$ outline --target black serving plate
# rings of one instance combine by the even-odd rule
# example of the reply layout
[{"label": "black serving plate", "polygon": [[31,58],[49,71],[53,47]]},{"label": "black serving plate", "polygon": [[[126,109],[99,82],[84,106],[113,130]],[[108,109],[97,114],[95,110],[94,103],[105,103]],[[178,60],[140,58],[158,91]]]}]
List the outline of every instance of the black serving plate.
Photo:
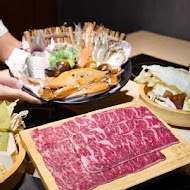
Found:
[{"label": "black serving plate", "polygon": [[[109,96],[120,90],[129,80],[131,76],[132,68],[132,64],[130,58],[122,67],[123,71],[121,75],[121,80],[118,87],[116,89],[115,87],[111,89],[110,90],[100,94],[88,97],[74,98],[70,99],[56,100],[47,101],[47,103],[51,103],[66,104],[78,104],[90,102],[99,100]],[[37,98],[41,100],[46,101],[40,98],[35,94],[29,90],[24,87],[23,90],[24,91]]]},{"label": "black serving plate", "polygon": [[188,67],[187,67],[174,63],[164,60],[154,57],[144,54],[140,54],[131,58],[132,62],[132,66],[131,79],[132,81],[136,76],[140,75],[139,74],[142,70],[142,66],[145,65],[155,65],[166,66],[170,66],[176,68],[182,68],[186,70],[188,70]]}]

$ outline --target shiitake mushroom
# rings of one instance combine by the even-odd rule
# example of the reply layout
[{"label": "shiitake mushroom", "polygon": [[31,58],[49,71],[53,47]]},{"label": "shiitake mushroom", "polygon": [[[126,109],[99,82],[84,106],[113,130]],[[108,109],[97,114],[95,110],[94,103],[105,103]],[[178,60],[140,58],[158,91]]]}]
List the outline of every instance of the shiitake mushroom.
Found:
[{"label": "shiitake mushroom", "polygon": [[56,67],[49,67],[45,69],[45,72],[48,77],[55,77],[59,76],[62,72],[67,71],[71,69],[69,62],[65,60],[61,60],[56,63]]},{"label": "shiitake mushroom", "polygon": [[111,71],[111,66],[109,64],[105,63],[104,63],[100,65],[99,65],[97,69],[103,71]]},{"label": "shiitake mushroom", "polygon": [[56,65],[58,69],[59,69],[61,73],[65,71],[67,71],[71,69],[71,67],[68,61],[66,60],[61,60],[57,62]]},{"label": "shiitake mushroom", "polygon": [[60,72],[60,70],[56,67],[49,67],[45,69],[45,74],[49,77],[55,77],[59,76]]}]

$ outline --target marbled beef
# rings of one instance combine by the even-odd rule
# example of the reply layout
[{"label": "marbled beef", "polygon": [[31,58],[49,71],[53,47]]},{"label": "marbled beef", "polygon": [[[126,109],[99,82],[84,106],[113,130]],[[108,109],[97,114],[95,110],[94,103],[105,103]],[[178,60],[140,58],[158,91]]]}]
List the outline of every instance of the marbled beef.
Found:
[{"label": "marbled beef", "polygon": [[50,171],[56,182],[60,190],[87,190],[97,186],[98,185],[103,184],[128,174],[136,172],[146,168],[165,159],[164,155],[158,151],[154,151],[154,152],[143,155],[130,160],[122,164],[116,166],[108,170],[94,174],[88,172],[84,167],[80,159],[75,152],[68,138],[64,135],[60,138],[61,127],[57,126],[58,127],[50,127],[45,129],[39,130],[37,129],[33,130],[31,134],[36,143],[36,147],[41,154],[44,160],[46,166]]},{"label": "marbled beef", "polygon": [[162,149],[173,144],[177,142],[177,140],[167,127],[154,115],[146,108],[142,106],[131,106],[133,107],[120,108],[99,113],[74,119],[62,124],[65,132],[73,146],[77,154],[80,158],[84,166],[88,172],[94,173],[103,171],[111,168],[117,165],[125,162],[136,157],[147,153],[153,151]]}]

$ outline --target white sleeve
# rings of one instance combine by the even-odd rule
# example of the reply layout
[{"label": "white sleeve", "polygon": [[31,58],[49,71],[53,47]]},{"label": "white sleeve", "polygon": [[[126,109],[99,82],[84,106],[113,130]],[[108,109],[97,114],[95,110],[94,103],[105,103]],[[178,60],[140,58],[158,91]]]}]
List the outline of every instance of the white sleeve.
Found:
[{"label": "white sleeve", "polygon": [[4,24],[3,23],[1,19],[0,20],[0,36],[1,36],[8,32],[8,30]]}]

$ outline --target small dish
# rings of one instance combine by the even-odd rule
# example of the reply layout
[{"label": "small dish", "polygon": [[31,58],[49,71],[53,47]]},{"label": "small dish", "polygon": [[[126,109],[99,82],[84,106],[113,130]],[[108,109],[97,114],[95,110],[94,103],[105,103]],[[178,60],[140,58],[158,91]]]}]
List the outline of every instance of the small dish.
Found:
[{"label": "small dish", "polygon": [[149,89],[146,85],[147,84],[141,84],[140,87],[139,91],[140,95],[140,99],[151,109],[156,112],[159,116],[169,124],[174,126],[183,127],[189,127],[190,129],[190,112],[188,111],[178,110],[162,106],[158,104],[153,101],[147,96],[147,91],[148,93]]}]

